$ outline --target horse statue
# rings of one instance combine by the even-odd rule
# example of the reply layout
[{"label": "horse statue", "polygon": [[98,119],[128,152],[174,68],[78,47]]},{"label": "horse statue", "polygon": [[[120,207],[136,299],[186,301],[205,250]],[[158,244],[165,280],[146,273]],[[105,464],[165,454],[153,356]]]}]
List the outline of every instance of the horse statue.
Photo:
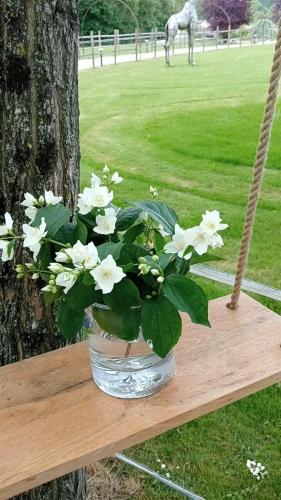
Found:
[{"label": "horse statue", "polygon": [[165,27],[166,37],[165,48],[166,64],[170,66],[170,48],[176,37],[178,30],[183,30],[187,29],[189,46],[188,59],[189,64],[193,65],[194,40],[193,33],[193,24],[197,23],[198,19],[195,2],[197,0],[188,0],[181,11],[171,16],[168,21]]}]

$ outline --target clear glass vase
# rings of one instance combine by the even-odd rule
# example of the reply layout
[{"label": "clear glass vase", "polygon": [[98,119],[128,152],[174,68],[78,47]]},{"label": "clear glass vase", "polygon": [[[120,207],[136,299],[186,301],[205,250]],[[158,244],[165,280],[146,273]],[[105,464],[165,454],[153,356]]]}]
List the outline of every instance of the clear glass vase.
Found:
[{"label": "clear glass vase", "polygon": [[106,324],[106,316],[114,314],[107,306],[96,304],[86,310],[85,327],[88,333],[88,341],[93,378],[98,387],[104,392],[112,396],[120,398],[129,399],[139,398],[151,395],[159,391],[169,382],[174,375],[175,371],[174,366],[174,355],[172,350],[165,359],[160,358],[152,351],[144,340],[140,328],[140,334],[138,339],[132,342],[128,342],[106,332],[104,327],[101,327],[96,318],[103,318],[102,324]]}]

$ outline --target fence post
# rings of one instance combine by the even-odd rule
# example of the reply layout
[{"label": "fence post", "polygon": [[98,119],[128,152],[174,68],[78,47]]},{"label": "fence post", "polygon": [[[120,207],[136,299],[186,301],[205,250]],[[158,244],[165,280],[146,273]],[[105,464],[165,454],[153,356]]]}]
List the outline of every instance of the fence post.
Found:
[{"label": "fence post", "polygon": [[203,53],[205,52],[206,38],[206,33],[205,28],[202,33],[203,36],[202,41],[202,45],[203,43],[202,49]]},{"label": "fence post", "polygon": [[228,29],[228,48],[230,48],[230,42],[231,28],[229,24]]},{"label": "fence post", "polygon": [[114,64],[117,64],[117,31],[115,28],[114,33]]},{"label": "fence post", "polygon": [[98,34],[98,44],[100,48],[102,45],[101,31],[99,29]]},{"label": "fence post", "polygon": [[218,50],[219,36],[219,26],[217,26],[216,31],[216,50]]},{"label": "fence post", "polygon": [[156,27],[154,30],[154,58],[158,57],[157,56],[157,44],[158,32]]},{"label": "fence post", "polygon": [[138,61],[138,31],[136,28],[135,33],[135,53],[136,61]]},{"label": "fence post", "polygon": [[95,55],[94,38],[93,31],[91,31],[90,34],[91,46],[92,60],[93,68],[95,68]]}]

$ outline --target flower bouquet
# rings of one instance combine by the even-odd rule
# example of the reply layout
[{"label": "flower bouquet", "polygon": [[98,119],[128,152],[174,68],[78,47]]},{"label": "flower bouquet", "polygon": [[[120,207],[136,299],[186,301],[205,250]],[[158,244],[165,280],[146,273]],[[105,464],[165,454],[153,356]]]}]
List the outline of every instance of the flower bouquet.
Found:
[{"label": "flower bouquet", "polygon": [[114,205],[112,187],[123,181],[117,171],[112,175],[109,168],[105,165],[101,178],[93,174],[91,178],[91,187],[87,187],[78,196],[77,209],[74,214],[63,204],[63,200],[49,191],[38,199],[26,192],[23,204],[29,223],[23,224],[21,236],[14,233],[11,214],[5,213],[5,224],[0,227],[0,248],[2,252],[2,262],[13,259],[15,245],[20,242],[32,255],[31,261],[16,265],[17,278],[43,281],[42,291],[47,305],[57,302],[57,321],[59,329],[68,341],[76,340],[82,330],[88,337],[94,378],[98,386],[107,393],[124,398],[139,397],[154,393],[166,384],[174,374],[173,348],[179,341],[182,329],[180,311],[187,313],[193,322],[208,326],[208,303],[204,290],[188,276],[191,264],[218,259],[208,254],[208,248],[216,249],[224,244],[219,232],[228,226],[222,222],[218,211],[206,212],[198,226],[187,229],[180,228],[175,211],[157,199],[158,193],[156,188],[150,187],[151,199],[147,201],[135,201],[124,208],[119,208]]}]

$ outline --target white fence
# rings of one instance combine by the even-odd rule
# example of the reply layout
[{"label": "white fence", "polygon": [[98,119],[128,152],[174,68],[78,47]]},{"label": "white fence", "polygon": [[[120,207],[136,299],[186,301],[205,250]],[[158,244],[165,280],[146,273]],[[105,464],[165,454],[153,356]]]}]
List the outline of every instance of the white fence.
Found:
[{"label": "white fence", "polygon": [[[87,36],[79,36],[79,59],[92,59],[93,67],[96,65],[102,66],[105,57],[113,58],[113,62],[117,64],[119,59],[124,61],[124,56],[133,56],[136,61],[140,60],[143,54],[149,54],[153,57],[158,57],[160,51],[163,52],[165,40],[165,32],[160,32],[155,29],[150,32],[142,33],[135,31],[134,33],[122,34],[116,29],[113,35],[95,34],[92,32]],[[238,29],[239,30],[220,31],[218,30],[214,32],[205,30],[196,30],[194,36],[194,46],[204,51],[210,48],[218,49],[222,46],[224,47],[250,45],[258,43],[265,43],[273,40],[275,34],[266,29],[257,34],[250,30]],[[177,49],[183,49],[188,47],[188,37],[186,31],[181,31],[177,36],[172,48],[173,52]]]}]

